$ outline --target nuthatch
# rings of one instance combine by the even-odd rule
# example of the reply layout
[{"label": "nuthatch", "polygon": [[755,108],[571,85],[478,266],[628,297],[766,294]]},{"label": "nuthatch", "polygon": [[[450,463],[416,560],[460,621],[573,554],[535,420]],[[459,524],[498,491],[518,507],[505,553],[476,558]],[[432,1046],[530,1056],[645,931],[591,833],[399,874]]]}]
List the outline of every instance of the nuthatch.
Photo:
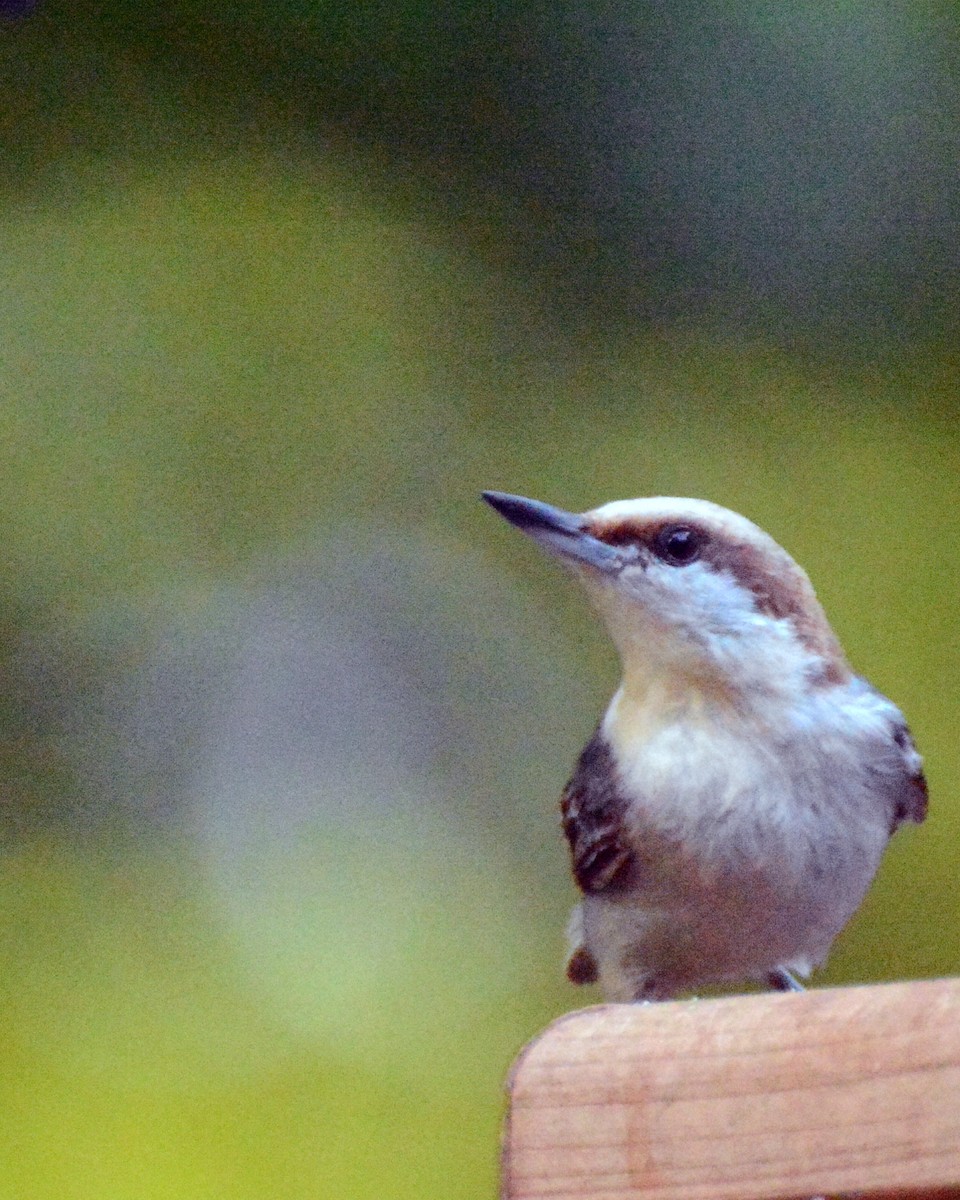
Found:
[{"label": "nuthatch", "polygon": [[483,496],[500,514],[575,571],[608,628],[622,661],[622,681],[563,793],[561,810],[575,878],[584,896],[571,919],[568,975],[576,984],[598,981],[611,1001],[663,999],[706,985],[758,980],[781,990],[800,989],[796,979],[823,963],[834,939],[860,905],[891,835],[905,821],[922,822],[928,805],[922,762],[898,707],[852,672],[804,571],[775,541],[746,518],[702,499],[653,498],[614,502],[578,515],[523,497],[486,491]]}]

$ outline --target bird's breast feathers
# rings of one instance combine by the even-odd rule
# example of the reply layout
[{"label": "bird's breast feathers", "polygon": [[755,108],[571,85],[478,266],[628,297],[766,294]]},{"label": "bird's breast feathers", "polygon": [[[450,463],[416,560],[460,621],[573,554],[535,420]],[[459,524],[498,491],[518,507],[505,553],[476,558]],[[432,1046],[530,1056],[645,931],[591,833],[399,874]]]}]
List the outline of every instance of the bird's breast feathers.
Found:
[{"label": "bird's breast feathers", "polygon": [[727,705],[693,703],[665,718],[662,707],[631,704],[618,692],[601,726],[600,735],[610,746],[610,764],[619,782],[625,841],[630,843],[654,833],[681,844],[697,844],[704,859],[772,855],[782,868],[809,869],[809,855],[823,853],[834,825],[866,853],[879,856],[890,833],[902,819],[922,820],[926,805],[921,763],[898,710],[884,697],[858,679],[841,688],[823,690],[803,706],[776,714],[780,733],[775,739],[752,718]]}]

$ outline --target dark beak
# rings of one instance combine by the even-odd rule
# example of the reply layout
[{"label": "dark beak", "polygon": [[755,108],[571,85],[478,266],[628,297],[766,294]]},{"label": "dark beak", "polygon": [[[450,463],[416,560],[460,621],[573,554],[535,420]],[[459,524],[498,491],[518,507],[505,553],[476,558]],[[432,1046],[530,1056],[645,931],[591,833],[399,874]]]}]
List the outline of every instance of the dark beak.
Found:
[{"label": "dark beak", "polygon": [[584,517],[532,499],[494,491],[484,491],[482,498],[507,520],[536,541],[547,551],[564,559],[584,564],[605,572],[616,570],[623,566],[624,558],[620,551],[595,537],[589,532],[587,522]]}]

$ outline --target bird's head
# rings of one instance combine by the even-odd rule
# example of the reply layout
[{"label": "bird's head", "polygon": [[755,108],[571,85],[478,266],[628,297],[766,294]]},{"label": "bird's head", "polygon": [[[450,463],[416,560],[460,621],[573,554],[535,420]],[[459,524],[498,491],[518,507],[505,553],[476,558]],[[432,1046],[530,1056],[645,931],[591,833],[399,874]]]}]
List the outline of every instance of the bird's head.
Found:
[{"label": "bird's head", "polygon": [[623,662],[625,684],[645,686],[652,679],[686,680],[701,688],[739,693],[759,689],[767,691],[843,681],[850,670],[805,572],[774,540],[746,518],[705,500],[656,497],[612,502],[578,515],[534,500],[498,492],[484,492],[484,498],[501,515],[576,572],[606,624]]}]

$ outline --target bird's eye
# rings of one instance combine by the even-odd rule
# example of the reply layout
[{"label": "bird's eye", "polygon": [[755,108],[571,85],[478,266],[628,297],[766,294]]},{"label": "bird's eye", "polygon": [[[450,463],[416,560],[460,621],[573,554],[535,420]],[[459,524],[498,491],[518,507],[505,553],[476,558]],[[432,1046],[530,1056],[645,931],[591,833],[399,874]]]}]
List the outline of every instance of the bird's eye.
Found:
[{"label": "bird's eye", "polygon": [[685,526],[670,526],[660,531],[654,541],[653,548],[656,554],[665,562],[675,566],[687,565],[699,557],[703,541],[702,536],[695,530]]}]

